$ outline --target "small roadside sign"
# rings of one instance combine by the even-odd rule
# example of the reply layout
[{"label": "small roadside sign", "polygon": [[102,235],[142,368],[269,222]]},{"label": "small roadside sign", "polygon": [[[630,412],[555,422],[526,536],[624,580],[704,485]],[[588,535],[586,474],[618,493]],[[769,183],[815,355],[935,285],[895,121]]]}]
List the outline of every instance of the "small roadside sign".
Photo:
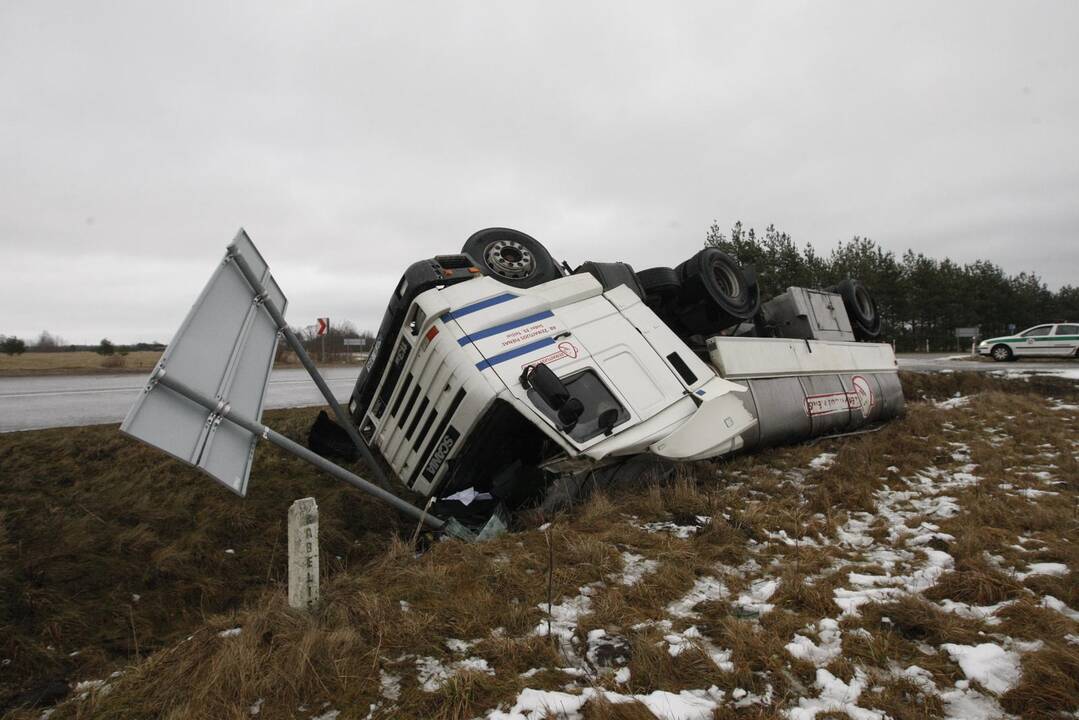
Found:
[{"label": "small roadside sign", "polygon": [[317,336],[322,336],[326,335],[329,329],[329,318],[327,317],[325,318],[317,318]]}]

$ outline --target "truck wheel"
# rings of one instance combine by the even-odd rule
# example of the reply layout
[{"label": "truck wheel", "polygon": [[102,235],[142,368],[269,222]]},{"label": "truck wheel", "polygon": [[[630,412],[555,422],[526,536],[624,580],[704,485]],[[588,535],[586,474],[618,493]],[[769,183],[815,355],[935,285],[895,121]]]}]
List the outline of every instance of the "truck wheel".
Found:
[{"label": "truck wheel", "polygon": [[683,286],[683,294],[699,300],[710,299],[725,313],[740,320],[751,318],[759,308],[759,293],[755,280],[734,258],[715,248],[706,248],[681,264],[677,269]]},{"label": "truck wheel", "polygon": [[1014,355],[1010,347],[1004,344],[998,344],[992,348],[990,355],[997,362],[1009,361],[1013,359]]},{"label": "truck wheel", "polygon": [[861,340],[872,340],[879,336],[881,329],[881,319],[875,302],[867,288],[859,282],[851,278],[847,278],[828,290],[840,295],[842,299],[856,337]]},{"label": "truck wheel", "polygon": [[630,265],[621,262],[605,263],[587,261],[573,271],[573,274],[589,273],[599,281],[605,292],[624,284],[641,299],[645,299],[644,291],[639,282],[638,276]]},{"label": "truck wheel", "polygon": [[643,270],[637,273],[637,277],[648,299],[664,302],[678,295],[682,288],[678,273],[673,269],[666,267],[656,267]]},{"label": "truck wheel", "polygon": [[474,233],[464,244],[462,251],[473,259],[486,275],[514,287],[529,288],[562,277],[559,267],[545,247],[531,236],[516,230],[505,228],[488,228]]}]

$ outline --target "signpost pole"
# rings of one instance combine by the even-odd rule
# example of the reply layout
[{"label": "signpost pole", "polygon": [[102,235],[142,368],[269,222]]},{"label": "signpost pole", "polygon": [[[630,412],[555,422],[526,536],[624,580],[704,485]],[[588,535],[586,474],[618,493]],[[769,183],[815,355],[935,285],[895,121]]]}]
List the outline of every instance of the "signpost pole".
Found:
[{"label": "signpost pole", "polygon": [[229,254],[268,312],[290,347],[294,351],[323,396],[332,409],[340,426],[345,430],[368,466],[380,482],[388,484],[381,468],[359,436],[351,421],[327,385],[300,341],[286,323],[282,314],[276,306],[266,295],[266,290],[253,272],[248,264],[234,244],[229,244],[228,249]]},{"label": "signpost pole", "polygon": [[436,530],[440,530],[447,526],[445,522],[376,485],[327,460],[318,454],[265,426],[241,415],[232,413],[228,403],[210,398],[170,376],[163,368],[150,379],[155,382],[200,405],[218,417],[235,424],[257,436],[261,437],[332,475],[386,502],[416,520]]}]

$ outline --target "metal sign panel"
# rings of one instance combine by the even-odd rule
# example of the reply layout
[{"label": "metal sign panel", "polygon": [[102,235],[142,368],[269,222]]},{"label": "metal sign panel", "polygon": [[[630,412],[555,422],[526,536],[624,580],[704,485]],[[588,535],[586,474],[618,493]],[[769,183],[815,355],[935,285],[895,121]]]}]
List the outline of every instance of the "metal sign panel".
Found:
[{"label": "metal sign panel", "polygon": [[955,335],[957,338],[972,337],[976,337],[980,335],[980,327],[960,327],[955,329]]},{"label": "metal sign panel", "polygon": [[278,338],[278,327],[241,272],[233,256],[238,253],[245,260],[266,289],[266,300],[272,301],[283,315],[288,301],[269,272],[269,267],[241,228],[223,262],[218,266],[161,358],[147,386],[122,423],[120,430],[199,468],[241,496],[245,494],[258,436],[235,424],[221,421],[221,417],[152,380],[161,371],[244,415],[259,421]]}]

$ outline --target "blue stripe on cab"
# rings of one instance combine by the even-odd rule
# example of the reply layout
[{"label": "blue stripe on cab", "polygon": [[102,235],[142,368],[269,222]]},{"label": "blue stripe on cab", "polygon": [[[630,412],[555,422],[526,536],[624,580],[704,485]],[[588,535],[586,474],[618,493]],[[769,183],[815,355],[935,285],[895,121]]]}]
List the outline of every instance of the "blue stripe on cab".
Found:
[{"label": "blue stripe on cab", "polygon": [[536,314],[478,331],[459,339],[459,345],[464,346],[485,338],[493,336],[515,328],[548,318],[553,317],[553,312],[548,310]]},{"label": "blue stripe on cab", "polygon": [[482,361],[476,364],[477,369],[482,370],[500,363],[531,352],[540,348],[553,345],[555,341],[550,336],[522,346],[493,356]]},{"label": "blue stripe on cab", "polygon": [[444,314],[442,317],[443,321],[459,318],[467,315],[510,300],[515,299],[518,295],[511,293],[505,293],[487,299],[470,304]]}]

